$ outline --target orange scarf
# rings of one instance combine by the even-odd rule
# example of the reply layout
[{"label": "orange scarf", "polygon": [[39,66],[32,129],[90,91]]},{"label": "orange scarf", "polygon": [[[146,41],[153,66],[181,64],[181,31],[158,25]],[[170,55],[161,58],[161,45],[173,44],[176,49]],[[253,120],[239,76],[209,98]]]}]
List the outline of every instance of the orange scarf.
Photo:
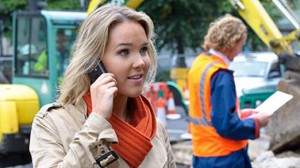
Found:
[{"label": "orange scarf", "polygon": [[[131,117],[131,124],[129,124],[113,114],[109,120],[109,121],[116,133],[118,138],[119,143],[115,144],[112,144],[112,148],[133,168],[137,167],[141,164],[148,153],[151,150],[152,146],[151,140],[153,139],[156,133],[156,120],[154,111],[149,101],[143,96],[140,96],[132,99],[128,99],[132,108]],[[83,97],[87,105],[88,109],[88,116],[92,111],[92,107],[90,94],[88,94]]]}]

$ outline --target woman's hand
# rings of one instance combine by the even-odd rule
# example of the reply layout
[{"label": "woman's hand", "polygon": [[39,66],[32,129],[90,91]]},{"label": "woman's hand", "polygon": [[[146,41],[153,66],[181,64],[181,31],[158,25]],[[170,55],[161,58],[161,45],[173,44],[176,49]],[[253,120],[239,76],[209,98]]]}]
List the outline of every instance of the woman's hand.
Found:
[{"label": "woman's hand", "polygon": [[94,112],[102,116],[106,119],[110,118],[112,114],[113,103],[113,99],[116,94],[118,90],[117,86],[117,82],[113,73],[103,73],[90,87],[91,98],[92,104],[92,112]]}]

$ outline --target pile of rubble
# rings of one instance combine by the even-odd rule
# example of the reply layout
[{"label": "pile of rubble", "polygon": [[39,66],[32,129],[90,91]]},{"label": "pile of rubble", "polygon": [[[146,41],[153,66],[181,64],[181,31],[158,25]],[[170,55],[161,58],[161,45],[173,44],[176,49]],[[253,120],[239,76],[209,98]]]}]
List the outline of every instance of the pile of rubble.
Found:
[{"label": "pile of rubble", "polygon": [[249,147],[248,151],[251,161],[252,159],[252,164],[253,168],[300,168],[300,150],[290,151],[286,151],[282,153],[276,155],[271,151],[267,149],[269,149],[270,139],[267,135],[263,134],[262,133],[260,138],[252,141],[249,141]]},{"label": "pile of rubble", "polygon": [[[275,155],[270,149],[269,151],[270,141],[270,137],[266,135],[265,135],[262,130],[262,133],[259,139],[253,140],[249,140],[249,144],[248,151],[251,161],[252,159],[252,164],[253,168],[300,168],[300,149],[299,149],[295,151],[288,151]],[[185,165],[184,167],[191,167],[192,161],[192,146],[190,142],[180,142],[182,143],[173,144],[172,147],[174,153],[175,159],[178,164]]]},{"label": "pile of rubble", "polygon": [[252,163],[253,168],[300,168],[300,154],[298,154],[294,152],[289,151],[275,156],[273,152],[271,151],[266,151],[259,155]]}]

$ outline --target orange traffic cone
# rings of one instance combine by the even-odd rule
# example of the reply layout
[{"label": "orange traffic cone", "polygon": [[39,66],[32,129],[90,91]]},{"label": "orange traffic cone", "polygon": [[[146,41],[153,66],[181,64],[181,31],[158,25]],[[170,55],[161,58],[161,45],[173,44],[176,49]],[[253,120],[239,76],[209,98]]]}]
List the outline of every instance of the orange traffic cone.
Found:
[{"label": "orange traffic cone", "polygon": [[162,121],[165,126],[167,126],[166,116],[166,112],[165,108],[166,104],[165,100],[161,97],[159,97],[157,101],[156,108],[156,115],[158,119]]},{"label": "orange traffic cone", "polygon": [[172,92],[169,92],[168,97],[168,104],[167,108],[168,110],[167,114],[176,114],[175,107],[175,103],[174,99],[173,94]]},{"label": "orange traffic cone", "polygon": [[184,87],[184,98],[187,102],[189,99],[189,92],[188,87]]},{"label": "orange traffic cone", "polygon": [[176,114],[176,108],[174,99],[173,94],[172,92],[169,92],[168,98],[167,103],[168,101],[167,107],[168,111],[167,112],[167,118],[170,119],[179,119],[181,116],[178,114]]}]

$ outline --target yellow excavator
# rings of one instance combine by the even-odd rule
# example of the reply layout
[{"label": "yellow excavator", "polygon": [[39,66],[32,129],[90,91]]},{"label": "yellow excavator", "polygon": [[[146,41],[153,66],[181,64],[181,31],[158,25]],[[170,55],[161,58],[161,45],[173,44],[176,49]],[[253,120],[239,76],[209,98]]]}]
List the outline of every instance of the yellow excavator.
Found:
[{"label": "yellow excavator", "polygon": [[135,9],[141,5],[144,0],[91,0],[88,7],[87,12],[88,15],[92,13],[94,10],[100,6],[104,5],[106,3],[115,3],[121,5],[123,5],[129,7],[133,9]]},{"label": "yellow excavator", "polygon": [[[269,124],[266,129],[266,133],[271,137],[271,141],[270,148],[276,153],[295,148],[299,148],[300,144],[300,133],[299,131],[300,125],[299,121],[300,117],[300,75],[300,59],[299,55],[300,29],[300,21],[293,9],[290,3],[294,1],[278,0],[272,0],[273,4],[277,7],[284,16],[293,25],[293,30],[285,35],[280,31],[259,0],[231,0],[233,7],[237,10],[239,14],[265,44],[279,56],[279,62],[283,64],[285,68],[285,74],[277,86],[277,90],[293,95],[294,97],[288,104],[281,108],[273,115]],[[294,9],[299,5],[293,4]]]}]

